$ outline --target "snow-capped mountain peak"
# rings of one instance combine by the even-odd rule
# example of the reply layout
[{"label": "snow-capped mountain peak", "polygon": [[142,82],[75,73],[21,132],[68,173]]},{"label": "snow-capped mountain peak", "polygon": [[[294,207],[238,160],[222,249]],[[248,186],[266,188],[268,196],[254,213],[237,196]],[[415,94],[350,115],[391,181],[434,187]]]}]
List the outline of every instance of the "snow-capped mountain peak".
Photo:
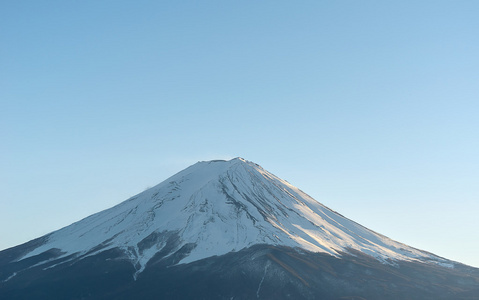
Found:
[{"label": "snow-capped mountain peak", "polygon": [[60,249],[62,257],[90,256],[114,248],[121,249],[131,260],[140,273],[154,256],[161,251],[165,256],[179,252],[184,253],[179,263],[187,263],[213,256],[240,250],[256,244],[281,245],[316,252],[322,252],[340,257],[341,253],[356,250],[372,256],[384,262],[392,263],[396,260],[415,260],[442,263],[449,262],[441,258],[394,241],[354,222],[327,208],[294,186],[270,173],[258,165],[242,158],[237,158],[227,161],[220,160],[199,162],[174,175],[161,183],[115,206],[47,235],[45,243],[26,254],[21,259],[31,257],[52,249]]}]

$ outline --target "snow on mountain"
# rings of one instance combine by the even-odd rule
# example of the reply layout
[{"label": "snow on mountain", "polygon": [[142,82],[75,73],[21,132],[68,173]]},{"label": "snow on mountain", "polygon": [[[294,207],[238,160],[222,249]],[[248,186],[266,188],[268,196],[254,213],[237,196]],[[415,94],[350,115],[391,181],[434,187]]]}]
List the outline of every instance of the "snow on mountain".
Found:
[{"label": "snow on mountain", "polygon": [[[323,252],[340,257],[341,253],[354,249],[372,256],[385,263],[393,264],[397,260],[421,261],[447,265],[449,261],[397,242],[364,227],[327,208],[294,186],[270,173],[255,163],[239,158],[228,161],[218,161],[198,162],[161,183],[119,204],[52,233],[47,236],[47,242],[25,255],[22,259],[37,255],[53,248],[60,249],[62,258],[68,256],[93,255],[112,248],[120,248],[128,255],[140,273],[145,267],[147,262],[158,252],[162,250],[171,254],[188,244],[192,251],[179,262],[186,263],[217,255],[221,255],[257,244],[280,245],[299,248],[315,252]],[[168,237],[175,240],[174,249],[166,249]]]}]

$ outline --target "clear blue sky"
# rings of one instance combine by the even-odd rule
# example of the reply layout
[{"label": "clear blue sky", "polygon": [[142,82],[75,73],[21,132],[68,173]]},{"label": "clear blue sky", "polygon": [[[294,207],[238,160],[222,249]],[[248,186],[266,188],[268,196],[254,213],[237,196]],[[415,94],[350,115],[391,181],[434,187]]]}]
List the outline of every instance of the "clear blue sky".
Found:
[{"label": "clear blue sky", "polygon": [[199,160],[224,159],[240,156],[253,161],[297,186],[327,206],[368,227],[406,244],[479,267],[479,34],[479,1],[289,1],[11,1],[0,3],[0,249],[11,247],[52,231],[120,202]]}]

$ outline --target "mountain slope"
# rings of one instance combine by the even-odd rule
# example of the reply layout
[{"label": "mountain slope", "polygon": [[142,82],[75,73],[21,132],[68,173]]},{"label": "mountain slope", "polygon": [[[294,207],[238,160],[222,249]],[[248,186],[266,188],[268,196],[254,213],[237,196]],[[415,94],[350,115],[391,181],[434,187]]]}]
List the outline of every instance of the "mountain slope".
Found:
[{"label": "mountain slope", "polygon": [[48,236],[48,242],[29,253],[24,258],[34,256],[52,248],[59,249],[64,257],[76,253],[82,254],[96,248],[95,253],[118,247],[130,254],[132,260],[138,262],[142,267],[163,245],[157,241],[162,236],[176,234],[180,240],[177,245],[178,249],[186,244],[193,244],[194,248],[189,255],[181,261],[185,263],[214,255],[220,255],[256,244],[268,244],[298,247],[315,252],[323,252],[335,255],[347,249],[354,249],[376,257],[381,260],[426,260],[446,264],[446,260],[393,241],[365,228],[325,207],[295,187],[266,171],[256,164],[238,158],[228,161],[199,162],[156,186],[112,208],[94,215],[55,232]]},{"label": "mountain slope", "polygon": [[[476,270],[394,241],[362,226],[325,207],[294,186],[268,172],[256,164],[239,158],[228,161],[200,162],[176,174],[160,184],[117,205],[31,242],[0,252],[0,291],[5,290],[13,297],[32,290],[30,297],[48,296],[49,286],[59,281],[67,273],[92,289],[90,296],[83,294],[85,289],[79,288],[78,297],[107,297],[135,291],[146,282],[157,277],[177,275],[187,281],[195,281],[196,276],[217,278],[227,274],[236,280],[240,272],[254,278],[261,275],[265,285],[272,283],[264,277],[273,270],[281,280],[293,284],[288,291],[300,298],[314,298],[319,295],[340,296],[335,290],[347,291],[342,285],[355,286],[355,280],[343,274],[354,274],[363,278],[371,277],[371,283],[388,273],[396,281],[388,283],[404,292],[411,289],[408,282],[421,280],[422,273],[437,280],[428,284],[438,285],[445,277],[457,283],[450,289],[466,293],[478,287],[479,277]],[[243,261],[244,267],[249,266],[248,272],[240,267],[232,267],[226,272],[222,266],[232,261]],[[358,283],[357,294],[374,295],[375,285],[365,290]],[[422,297],[437,296],[431,287],[424,287],[422,293],[414,292]],[[97,287],[101,292],[95,292],[95,282],[84,283],[93,278],[112,285]],[[164,286],[164,295],[183,297],[188,295],[176,294]],[[404,274],[396,270],[408,265],[412,273]],[[221,297],[236,296],[229,289],[226,293],[218,292]],[[253,295],[251,291],[237,294],[247,298]],[[195,265],[196,272],[178,271],[188,269]],[[334,282],[327,286],[320,278]],[[206,293],[201,298],[216,298]],[[274,288],[265,297],[271,299]],[[440,295],[447,295],[446,291],[439,291]],[[65,292],[74,291],[74,286]],[[409,300],[416,294],[409,294]]]}]

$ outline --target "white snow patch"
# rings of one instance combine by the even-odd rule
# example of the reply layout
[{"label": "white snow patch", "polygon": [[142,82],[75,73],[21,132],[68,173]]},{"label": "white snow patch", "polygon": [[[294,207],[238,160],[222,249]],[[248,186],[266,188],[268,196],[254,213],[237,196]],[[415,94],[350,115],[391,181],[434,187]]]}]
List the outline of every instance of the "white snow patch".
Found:
[{"label": "white snow patch", "polygon": [[17,275],[17,274],[15,271],[13,274],[1,282],[6,282],[13,278],[13,277]]},{"label": "white snow patch", "polygon": [[263,276],[260,282],[256,293],[258,299],[260,297],[260,295],[259,297],[261,287],[266,275],[267,271],[267,269],[268,269],[270,265],[270,261],[266,261],[268,262],[266,263]]}]

